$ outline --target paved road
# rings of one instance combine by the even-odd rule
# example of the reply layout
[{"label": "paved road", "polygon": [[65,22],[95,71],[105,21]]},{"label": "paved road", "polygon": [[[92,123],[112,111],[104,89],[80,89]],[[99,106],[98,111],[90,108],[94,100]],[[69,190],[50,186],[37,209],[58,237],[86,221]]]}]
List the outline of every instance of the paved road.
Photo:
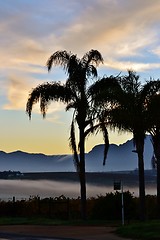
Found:
[{"label": "paved road", "polygon": [[116,228],[101,226],[103,227],[97,226],[53,226],[21,225],[12,225],[8,226],[0,226],[0,240],[124,240],[124,238],[119,237],[114,233],[115,229]]},{"label": "paved road", "polygon": [[30,236],[21,236],[14,234],[0,234],[0,240],[63,240],[65,239],[53,238],[45,238]]},{"label": "paved road", "polygon": [[[50,238],[44,238],[32,236],[22,236],[15,234],[9,234],[5,233],[7,234],[0,234],[0,240],[66,240],[63,238],[52,238],[54,237]],[[75,240],[73,239],[65,239],[68,240]]]}]

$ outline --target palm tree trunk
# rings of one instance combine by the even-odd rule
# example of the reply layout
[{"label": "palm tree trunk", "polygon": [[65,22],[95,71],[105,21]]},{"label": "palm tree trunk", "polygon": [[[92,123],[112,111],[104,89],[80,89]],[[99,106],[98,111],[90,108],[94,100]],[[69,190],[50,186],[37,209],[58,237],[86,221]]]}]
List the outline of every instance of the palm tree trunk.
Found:
[{"label": "palm tree trunk", "polygon": [[80,173],[79,171],[80,185],[81,201],[81,216],[83,220],[85,220],[87,216],[86,211],[86,182],[85,165],[85,143],[84,132],[84,128],[80,129]]},{"label": "palm tree trunk", "polygon": [[157,217],[160,218],[160,139],[159,141],[160,137],[160,133],[159,132],[154,136],[152,136],[152,137],[154,152],[157,162]]},{"label": "palm tree trunk", "polygon": [[138,161],[139,177],[139,196],[140,206],[139,204],[140,209],[139,210],[140,216],[139,216],[141,221],[144,221],[146,217],[146,212],[145,195],[145,185],[144,168],[144,161],[143,157],[144,147],[144,139],[142,143],[141,140],[138,140],[137,142],[136,140],[136,145],[138,156]]},{"label": "palm tree trunk", "polygon": [[160,154],[158,154],[158,158],[156,155],[157,163],[157,213],[159,219],[160,217]]},{"label": "palm tree trunk", "polygon": [[139,191],[140,207],[140,220],[144,221],[145,219],[145,184],[144,169],[144,165],[143,156],[140,154],[138,154],[138,160],[139,176]]}]

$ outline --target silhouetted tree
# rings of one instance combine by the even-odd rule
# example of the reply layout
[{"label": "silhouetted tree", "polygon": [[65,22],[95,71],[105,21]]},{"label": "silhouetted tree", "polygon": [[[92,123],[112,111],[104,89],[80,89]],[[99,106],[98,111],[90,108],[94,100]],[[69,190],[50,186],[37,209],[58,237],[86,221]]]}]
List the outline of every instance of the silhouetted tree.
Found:
[{"label": "silhouetted tree", "polygon": [[159,108],[160,104],[160,81],[159,79],[157,80],[152,80],[148,81],[144,87],[144,91],[146,96],[145,106],[147,118],[147,121],[149,126],[148,131],[151,135],[151,141],[153,146],[155,159],[156,159],[157,177],[157,195],[158,217],[160,217],[160,112]]},{"label": "silhouetted tree", "polygon": [[[65,84],[58,82],[45,83],[38,86],[32,90],[30,94],[27,102],[26,111],[31,119],[32,106],[40,100],[40,110],[44,117],[45,117],[48,105],[52,101],[60,101],[66,104],[66,111],[73,109],[73,116],[71,124],[70,137],[70,145],[73,151],[74,155],[74,161],[77,171],[79,175],[81,196],[81,210],[82,218],[85,219],[86,217],[86,189],[85,166],[85,140],[88,135],[96,131],[101,130],[103,133],[105,141],[104,160],[106,156],[109,143],[108,142],[108,135],[107,130],[105,126],[101,120],[101,124],[92,107],[92,92],[90,91],[89,80],[97,77],[97,66],[101,63],[103,63],[103,59],[100,53],[96,50],[92,50],[87,53],[80,59],[75,55],[70,52],[64,51],[58,51],[53,54],[48,60],[47,65],[49,72],[53,65],[58,65],[62,66],[66,73],[68,77]],[[79,132],[79,140],[78,145],[76,144],[75,129],[75,124],[79,125],[78,126]],[[113,83],[109,81],[109,85]]]},{"label": "silhouetted tree", "polygon": [[[100,101],[98,101],[98,105],[101,104],[102,108],[101,112],[104,117],[105,115],[106,121],[106,125],[110,125],[111,129],[117,129],[120,131],[128,131],[133,133],[133,138],[134,144],[136,148],[135,152],[137,153],[138,157],[139,181],[139,185],[140,207],[140,216],[141,220],[145,220],[145,190],[144,167],[144,161],[143,157],[144,149],[144,144],[145,134],[147,130],[147,124],[144,105],[146,96],[144,95],[143,88],[139,80],[139,76],[133,71],[129,70],[128,75],[121,77],[117,77],[120,85],[120,89],[118,89],[118,92],[111,92],[112,105],[106,107],[104,103],[105,102],[105,98],[103,95],[102,105]],[[108,101],[108,95],[106,99]],[[113,98],[112,96],[113,93]]]}]

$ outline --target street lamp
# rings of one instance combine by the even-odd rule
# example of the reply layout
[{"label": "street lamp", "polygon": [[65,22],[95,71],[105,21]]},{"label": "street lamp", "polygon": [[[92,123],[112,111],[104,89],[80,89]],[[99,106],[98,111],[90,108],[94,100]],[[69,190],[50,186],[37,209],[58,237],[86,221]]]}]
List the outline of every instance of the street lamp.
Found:
[{"label": "street lamp", "polygon": [[123,188],[123,182],[121,181],[114,181],[114,190],[117,190],[115,191],[120,190],[121,190],[121,201],[122,215],[122,225],[124,225],[124,203]]}]

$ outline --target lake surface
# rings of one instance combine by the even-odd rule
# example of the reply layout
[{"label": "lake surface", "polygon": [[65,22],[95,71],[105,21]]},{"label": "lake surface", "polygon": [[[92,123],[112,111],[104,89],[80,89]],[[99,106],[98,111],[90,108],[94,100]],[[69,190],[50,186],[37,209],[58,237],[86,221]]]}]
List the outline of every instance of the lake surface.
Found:
[{"label": "lake surface", "polygon": [[[17,200],[24,199],[29,199],[29,197],[33,196],[37,196],[37,195],[42,198],[49,197],[58,197],[61,195],[63,195],[67,197],[71,197],[76,198],[80,195],[80,191],[79,184],[78,182],[56,181],[52,180],[0,180],[0,199],[3,200],[11,200],[14,195]],[[114,192],[113,187],[113,182],[108,182],[110,183],[104,185],[98,184],[87,184],[87,197],[95,197],[98,195],[104,195],[109,192]],[[129,183],[125,182],[127,183],[123,183],[123,187],[124,191],[128,191],[129,190],[134,196],[138,196],[138,183],[133,184]],[[153,182],[147,182],[146,185],[146,194],[156,195],[156,183],[155,181]]]}]

